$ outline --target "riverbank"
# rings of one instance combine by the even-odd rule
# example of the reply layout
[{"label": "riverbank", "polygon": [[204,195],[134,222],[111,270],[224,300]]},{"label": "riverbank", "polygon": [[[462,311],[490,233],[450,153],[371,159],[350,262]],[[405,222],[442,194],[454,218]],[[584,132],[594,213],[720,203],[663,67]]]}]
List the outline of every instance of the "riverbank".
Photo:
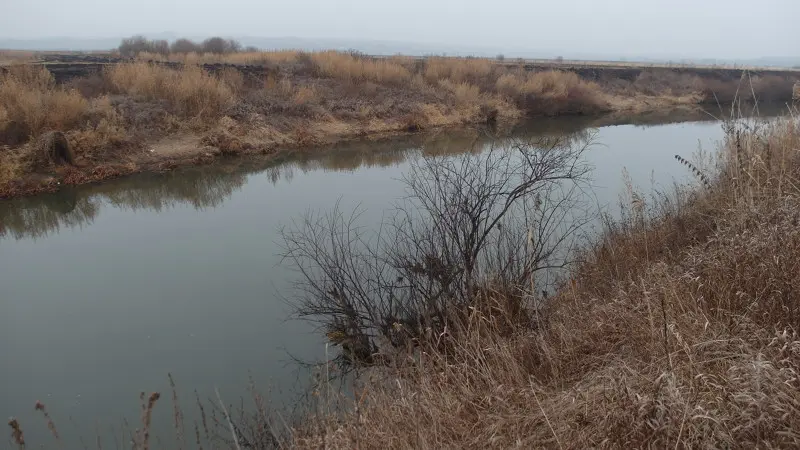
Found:
[{"label": "riverbank", "polygon": [[468,326],[443,333],[433,345],[421,347],[419,358],[406,360],[361,385],[342,416],[317,415],[295,431],[292,445],[302,448],[526,448],[752,447],[766,444],[777,448],[797,446],[800,439],[800,400],[797,377],[800,368],[798,303],[800,299],[800,230],[799,222],[800,130],[795,116],[768,126],[730,123],[719,160],[706,165],[687,164],[699,174],[696,190],[648,196],[629,188],[622,219],[608,224],[601,240],[585,250],[572,278],[531,321],[519,320],[502,306],[510,304],[498,291],[487,295],[487,309],[475,308],[463,319]]},{"label": "riverbank", "polygon": [[[89,183],[142,171],[164,171],[180,166],[208,163],[220,156],[254,154],[279,157],[281,153],[318,147],[349,140],[381,137],[450,127],[489,126],[501,131],[524,117],[596,114],[606,112],[637,113],[728,102],[738,95],[744,99],[785,100],[791,97],[794,80],[789,72],[763,73],[747,78],[747,88],[740,91],[741,81],[719,71],[695,72],[660,68],[638,69],[634,75],[615,67],[587,72],[545,69],[485,59],[376,57],[334,52],[305,53],[291,52],[257,53],[258,58],[241,60],[249,65],[194,65],[203,61],[124,62],[103,65],[101,69],[58,79],[46,69],[55,65],[15,65],[4,68],[0,88],[0,199],[57,190],[62,186]],[[250,54],[233,54],[225,57],[240,59]],[[62,146],[53,143],[67,141],[69,152]]]}]

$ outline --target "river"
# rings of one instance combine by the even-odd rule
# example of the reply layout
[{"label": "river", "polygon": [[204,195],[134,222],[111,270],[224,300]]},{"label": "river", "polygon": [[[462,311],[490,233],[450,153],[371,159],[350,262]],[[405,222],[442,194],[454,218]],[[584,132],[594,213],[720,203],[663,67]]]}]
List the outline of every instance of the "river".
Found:
[{"label": "river", "polygon": [[[377,223],[390,204],[404,193],[398,179],[407,170],[410,158],[480,150],[491,142],[479,132],[460,131],[345,145],[275,164],[251,159],[231,159],[209,166],[188,168],[164,174],[142,174],[95,185],[68,188],[60,193],[0,202],[0,362],[0,415],[18,417],[30,444],[48,441],[46,424],[32,409],[37,399],[46,404],[64,438],[82,436],[91,443],[97,433],[104,435],[120,427],[125,416],[135,429],[139,416],[139,391],[169,393],[168,372],[175,377],[182,402],[191,409],[195,389],[206,399],[218,388],[225,400],[236,403],[246,395],[250,377],[277,403],[292,403],[310,376],[295,360],[314,361],[325,357],[324,337],[304,321],[288,320],[291,311],[285,300],[294,274],[281,262],[278,230],[309,210],[327,210],[339,200],[344,210],[360,205],[366,215],[361,219]],[[619,195],[625,191],[622,173],[626,168],[634,184],[646,191],[692,180],[685,167],[673,160],[676,153],[688,158],[699,148],[713,151],[722,135],[721,124],[702,115],[639,117],[637,121],[584,118],[537,120],[519,127],[513,134],[516,138],[565,133],[583,137],[593,132],[595,144],[586,155],[593,168],[593,192],[599,204],[614,212]],[[157,409],[154,421],[171,424],[168,394]]]}]

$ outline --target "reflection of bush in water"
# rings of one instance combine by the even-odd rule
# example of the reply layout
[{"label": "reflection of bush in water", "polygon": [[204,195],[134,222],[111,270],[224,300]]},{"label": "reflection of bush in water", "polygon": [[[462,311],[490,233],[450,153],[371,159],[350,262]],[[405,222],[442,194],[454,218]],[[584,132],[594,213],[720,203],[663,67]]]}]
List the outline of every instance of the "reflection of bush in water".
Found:
[{"label": "reflection of bush in water", "polygon": [[71,228],[90,224],[100,211],[104,199],[114,206],[133,210],[150,209],[159,211],[181,204],[189,204],[199,209],[218,206],[244,185],[248,171],[237,167],[227,168],[214,167],[176,172],[165,175],[145,175],[122,179],[98,185],[67,189],[58,193],[18,199],[0,206],[0,237],[9,234],[17,239],[28,237],[42,237],[63,227]]},{"label": "reflection of bush in water", "polygon": [[131,180],[131,187],[124,189],[115,189],[101,193],[112,205],[133,210],[148,209],[159,211],[181,204],[190,204],[196,208],[217,207],[243,186],[246,180],[247,173],[240,171],[230,171],[213,168],[215,170],[200,170],[182,171],[166,175],[146,177],[138,177]]},{"label": "reflection of bush in water", "polygon": [[564,123],[559,121],[543,121],[552,124],[548,127],[539,126],[535,127],[527,126],[516,129],[499,137],[485,130],[474,129],[450,131],[432,134],[423,134],[397,139],[374,142],[358,142],[331,149],[324,154],[297,159],[268,169],[268,175],[273,184],[280,180],[291,180],[295,169],[299,169],[304,173],[320,170],[333,171],[351,171],[365,167],[388,167],[400,164],[418,156],[454,156],[469,153],[476,154],[486,150],[493,144],[497,146],[511,145],[520,139],[532,139],[557,141],[568,145],[587,140],[591,134],[591,129],[583,122],[575,125],[574,129],[563,129]]},{"label": "reflection of bush in water", "polygon": [[63,227],[71,228],[89,224],[94,220],[100,209],[99,203],[96,199],[89,197],[80,198],[78,192],[72,188],[58,193],[28,198],[22,198],[0,205],[0,236],[10,235],[17,239],[28,237],[38,238],[46,236],[51,232],[56,231]]}]

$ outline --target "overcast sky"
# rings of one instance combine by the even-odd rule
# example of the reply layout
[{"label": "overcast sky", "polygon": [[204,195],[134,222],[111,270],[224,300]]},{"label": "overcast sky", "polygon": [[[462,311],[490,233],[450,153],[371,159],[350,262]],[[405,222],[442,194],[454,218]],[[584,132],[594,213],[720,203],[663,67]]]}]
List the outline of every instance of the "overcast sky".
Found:
[{"label": "overcast sky", "polygon": [[0,0],[0,38],[37,38],[59,36],[84,37],[113,37],[143,33],[172,32],[176,34],[281,37],[338,38],[401,41],[449,45],[490,47],[508,51],[535,50],[609,54],[622,56],[645,55],[679,55],[688,57],[752,58],[762,56],[800,56],[800,0],[478,0],[143,0]]}]

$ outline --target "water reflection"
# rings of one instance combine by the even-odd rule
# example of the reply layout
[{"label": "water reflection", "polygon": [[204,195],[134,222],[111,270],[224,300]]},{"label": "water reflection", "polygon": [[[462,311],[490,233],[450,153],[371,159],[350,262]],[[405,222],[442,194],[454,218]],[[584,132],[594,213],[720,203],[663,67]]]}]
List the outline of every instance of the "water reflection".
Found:
[{"label": "water reflection", "polygon": [[[218,207],[244,186],[250,174],[261,173],[273,184],[291,181],[297,171],[304,173],[316,171],[353,171],[359,168],[394,166],[419,155],[451,155],[480,151],[490,145],[498,145],[497,133],[508,139],[547,138],[567,138],[572,141],[585,140],[593,128],[626,124],[649,126],[691,121],[713,121],[717,117],[730,117],[730,109],[714,111],[683,110],[632,115],[615,114],[597,117],[578,117],[534,120],[523,123],[510,130],[491,131],[472,129],[413,135],[376,141],[365,140],[306,153],[293,153],[281,161],[241,158],[224,160],[209,166],[187,168],[164,174],[143,174],[110,181],[102,184],[67,188],[57,193],[0,202],[0,237],[9,236],[16,239],[44,237],[63,228],[81,227],[92,223],[106,204],[122,209],[160,211],[179,205],[190,205],[197,209]],[[760,105],[758,113],[762,115],[777,114],[781,106]],[[743,113],[756,113],[752,109]]]}]

